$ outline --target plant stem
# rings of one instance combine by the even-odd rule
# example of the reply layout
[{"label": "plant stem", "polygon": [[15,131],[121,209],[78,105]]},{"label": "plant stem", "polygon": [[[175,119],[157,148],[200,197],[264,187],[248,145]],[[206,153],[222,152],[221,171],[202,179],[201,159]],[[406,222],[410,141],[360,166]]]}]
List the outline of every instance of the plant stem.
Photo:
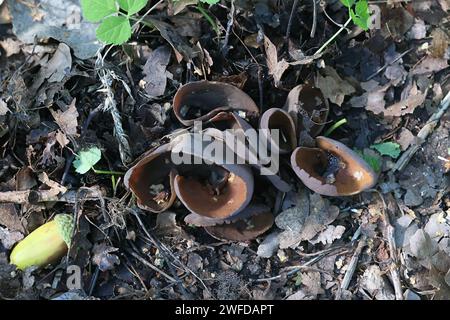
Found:
[{"label": "plant stem", "polygon": [[332,125],[324,134],[324,136],[328,136],[338,128],[346,123],[348,123],[347,122],[346,118],[343,118]]},{"label": "plant stem", "polygon": [[218,37],[220,36],[219,28],[213,19],[202,6],[201,3],[200,1],[196,7],[199,12],[203,15],[215,31]]},{"label": "plant stem", "polygon": [[340,29],[325,43],[314,53],[314,55],[318,55],[319,54],[335,39],[348,25],[348,24],[352,21],[351,16]]},{"label": "plant stem", "polygon": [[124,173],[123,172],[113,171],[102,170],[98,170],[94,168],[91,169],[97,174],[101,174],[118,175],[124,175]]}]

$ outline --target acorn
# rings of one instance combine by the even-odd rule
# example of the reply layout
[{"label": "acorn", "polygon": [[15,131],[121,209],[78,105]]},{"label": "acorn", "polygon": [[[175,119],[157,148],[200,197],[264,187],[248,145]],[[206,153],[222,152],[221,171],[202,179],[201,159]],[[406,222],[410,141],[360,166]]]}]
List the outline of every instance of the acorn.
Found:
[{"label": "acorn", "polygon": [[32,266],[43,267],[53,263],[57,261],[66,254],[69,248],[74,227],[74,220],[72,216],[68,214],[59,214],[51,221],[44,224],[32,232],[15,246],[10,255],[10,263],[17,266],[18,269],[23,270]]}]

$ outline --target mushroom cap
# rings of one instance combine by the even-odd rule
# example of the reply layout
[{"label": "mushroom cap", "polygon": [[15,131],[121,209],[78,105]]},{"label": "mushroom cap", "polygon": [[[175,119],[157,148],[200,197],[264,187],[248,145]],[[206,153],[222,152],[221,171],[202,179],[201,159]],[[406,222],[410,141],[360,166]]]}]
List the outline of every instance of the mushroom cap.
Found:
[{"label": "mushroom cap", "polygon": [[[321,90],[310,85],[298,85],[291,90],[285,103],[284,108],[290,115],[294,121],[298,135],[298,137],[303,130],[307,130],[309,134],[313,137],[319,134],[325,125],[329,110],[329,106],[328,101],[324,97]],[[310,119],[305,118],[307,115]],[[305,124],[310,127],[305,127]]]},{"label": "mushroom cap", "polygon": [[[161,212],[169,208],[173,203],[176,197],[175,193],[173,191],[173,181],[174,177],[173,166],[170,160],[170,146],[167,144],[160,146],[145,153],[137,163],[127,171],[124,177],[124,185],[136,195],[138,206],[143,209],[151,211],[156,213]],[[157,185],[164,184],[169,185],[170,188],[167,200],[156,201],[150,191],[151,186]]]},{"label": "mushroom cap", "polygon": [[[224,219],[232,216],[238,213],[242,210],[247,207],[253,195],[254,187],[254,183],[253,176],[250,169],[242,165],[222,165],[221,167],[230,173],[226,178],[227,179],[217,195],[211,192],[211,186],[205,184],[203,179],[199,179],[193,176],[187,177],[179,174],[175,177],[174,184],[175,192],[180,200],[190,212],[203,216],[218,219]],[[212,170],[214,166],[205,164],[202,168],[210,167]]]},{"label": "mushroom cap", "polygon": [[265,205],[261,204],[249,204],[248,206],[238,213],[233,216],[223,219],[212,218],[204,216],[199,215],[194,213],[191,213],[184,218],[185,223],[193,225],[200,227],[215,226],[215,225],[228,224],[241,220],[246,219],[259,214],[266,212],[270,212],[270,208]]},{"label": "mushroom cap", "polygon": [[[371,167],[355,152],[343,144],[332,139],[320,136],[316,138],[317,148],[313,148],[299,147],[294,150],[291,156],[291,164],[294,171],[297,175],[307,187],[319,194],[329,196],[347,196],[359,193],[374,186],[377,180],[377,175]],[[329,157],[330,155],[339,161],[338,166],[334,173],[334,182],[327,182],[327,178],[322,175],[329,168]]]},{"label": "mushroom cap", "polygon": [[[238,88],[232,85],[220,82],[202,80],[204,81],[193,82],[186,84],[179,88],[174,97],[173,102],[173,107],[175,115],[180,122],[186,126],[190,126],[196,121],[207,121],[221,111],[240,110],[256,115],[259,115],[259,109],[253,100],[244,92]],[[188,108],[187,112],[192,108],[202,111],[199,116],[189,116],[183,112],[182,108]]]},{"label": "mushroom cap", "polygon": [[[297,145],[297,139],[296,128],[294,122],[288,112],[284,111],[283,109],[277,108],[271,108],[264,112],[261,118],[260,123],[260,128],[263,129],[262,134],[267,138],[270,143],[270,148],[280,154],[284,154],[288,153],[294,149]],[[278,143],[270,137],[270,133],[265,130],[279,130],[279,139]]]},{"label": "mushroom cap", "polygon": [[251,240],[262,234],[272,227],[274,220],[274,215],[270,212],[266,212],[253,216],[247,219],[239,220],[235,222],[229,224],[225,224],[213,226],[205,227],[205,231],[213,237],[219,240],[238,241],[246,241]]}]

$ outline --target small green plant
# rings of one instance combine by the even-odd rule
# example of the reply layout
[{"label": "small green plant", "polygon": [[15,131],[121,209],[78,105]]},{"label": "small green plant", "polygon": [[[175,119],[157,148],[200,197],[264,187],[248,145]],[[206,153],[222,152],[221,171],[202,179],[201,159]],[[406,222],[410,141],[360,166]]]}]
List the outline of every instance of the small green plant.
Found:
[{"label": "small green plant", "polygon": [[76,155],[76,159],[74,160],[73,165],[75,168],[77,173],[84,174],[90,170],[91,169],[93,169],[93,167],[101,158],[101,150],[97,147],[91,147],[91,148],[84,150],[80,151],[79,154]]},{"label": "small green plant", "polygon": [[349,14],[352,21],[361,28],[366,31],[369,29],[369,21],[370,15],[367,0],[357,0],[359,1],[351,0],[340,0],[342,4],[348,8]]},{"label": "small green plant", "polygon": [[[107,44],[120,45],[128,41],[132,34],[132,26],[130,21],[135,21],[135,24],[142,22],[147,25],[152,26],[148,23],[141,20],[144,18],[134,16],[147,5],[148,0],[81,0],[81,5],[83,16],[87,21],[96,23],[101,22],[96,31],[97,39]],[[214,21],[201,6],[200,3],[206,3],[211,5],[216,4],[221,0],[198,0],[197,8],[205,17],[218,33],[218,28]]]},{"label": "small green plant", "polygon": [[[145,7],[149,0],[81,0],[81,4],[83,15],[87,21],[94,22],[101,22],[96,31],[96,35],[99,40],[107,44],[121,45],[131,37],[132,31],[130,20],[139,21],[133,15],[135,14]],[[127,12],[124,14],[121,10]]]},{"label": "small green plant", "polygon": [[367,0],[340,0],[343,5],[348,9],[349,14],[349,18],[334,35],[317,50],[313,55],[318,55],[344,30],[345,30],[348,25],[353,21],[357,25],[366,31],[369,29],[370,14]]},{"label": "small green plant", "polygon": [[369,164],[372,169],[376,172],[380,172],[381,170],[381,163],[379,157],[374,156],[360,150],[355,149],[354,151],[358,153],[363,159],[363,160]]},{"label": "small green plant", "polygon": [[370,146],[370,148],[374,149],[380,153],[381,155],[385,155],[389,156],[394,159],[398,158],[401,152],[400,146],[398,143],[392,142],[385,142],[381,143]]}]

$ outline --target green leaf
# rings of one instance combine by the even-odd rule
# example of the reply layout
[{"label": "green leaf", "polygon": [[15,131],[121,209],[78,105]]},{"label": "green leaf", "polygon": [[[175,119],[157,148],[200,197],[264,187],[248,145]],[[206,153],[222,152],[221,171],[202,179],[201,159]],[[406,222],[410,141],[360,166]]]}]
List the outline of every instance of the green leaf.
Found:
[{"label": "green leaf", "polygon": [[376,172],[380,172],[381,170],[381,163],[379,157],[378,157],[365,153],[364,154],[362,150],[355,150],[363,159],[363,160],[369,164],[372,169]]},{"label": "green leaf", "polygon": [[131,28],[130,22],[126,17],[120,16],[112,16],[114,17],[109,17],[104,20],[97,29],[96,32],[97,38],[107,44],[112,44],[119,45],[125,42],[130,38],[132,33]]},{"label": "green leaf", "polygon": [[72,163],[75,168],[77,173],[84,174],[90,170],[101,158],[101,150],[97,147],[93,147],[86,150],[80,151],[78,155],[76,155],[76,160]]},{"label": "green leaf", "polygon": [[363,19],[368,20],[370,16],[368,4],[366,0],[359,0],[356,4],[355,9],[356,15]]},{"label": "green leaf", "polygon": [[390,157],[395,159],[399,156],[401,152],[399,144],[394,142],[385,142],[383,143],[375,144],[370,147],[371,148],[377,150],[381,155],[385,155],[390,156]]},{"label": "green leaf", "polygon": [[118,11],[116,4],[114,0],[81,0],[81,6],[84,18],[88,21],[93,22],[97,22],[105,17]]},{"label": "green leaf", "polygon": [[148,2],[148,0],[117,0],[118,3],[120,7],[124,10],[130,15],[134,14],[138,12],[143,8],[145,7]]},{"label": "green leaf", "polygon": [[200,0],[200,2],[207,3],[213,5],[213,4],[217,4],[220,0]]},{"label": "green leaf", "polygon": [[343,5],[349,8],[351,8],[355,2],[355,0],[340,0]]},{"label": "green leaf", "polygon": [[356,25],[360,27],[364,30],[367,31],[368,29],[368,19],[363,19],[356,15],[354,11],[352,10],[350,10],[350,15],[352,19],[352,20]]}]

